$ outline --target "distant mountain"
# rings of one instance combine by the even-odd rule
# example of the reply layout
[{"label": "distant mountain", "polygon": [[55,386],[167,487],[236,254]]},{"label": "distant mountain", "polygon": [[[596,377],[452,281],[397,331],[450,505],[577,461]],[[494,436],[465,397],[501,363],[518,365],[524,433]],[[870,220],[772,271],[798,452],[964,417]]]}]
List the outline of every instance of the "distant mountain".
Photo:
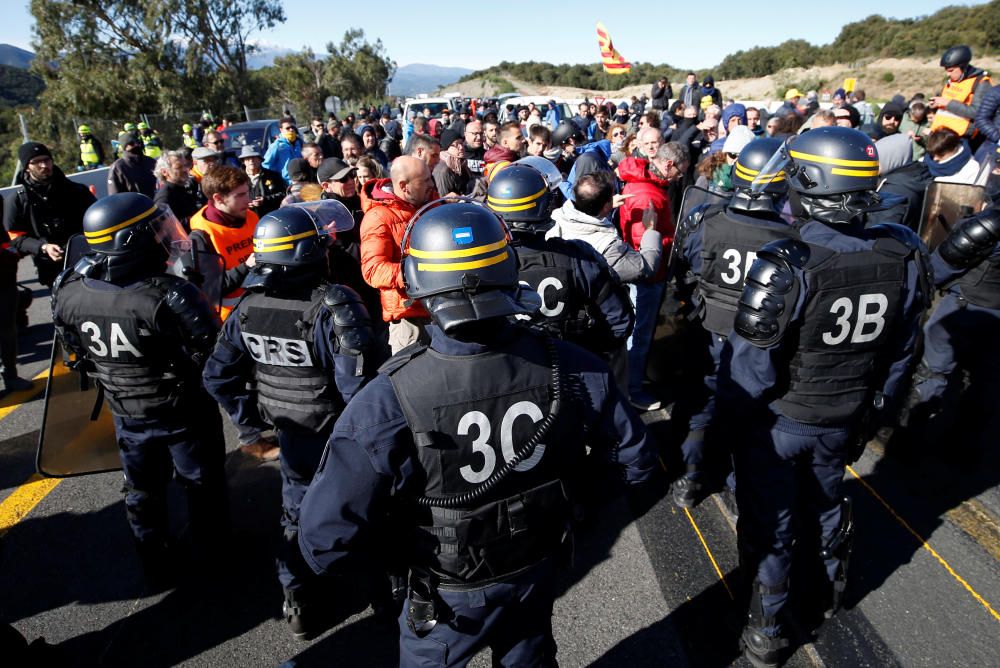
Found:
[{"label": "distant mountain", "polygon": [[0,44],[0,65],[5,65],[21,69],[27,69],[35,56],[34,53],[9,44]]},{"label": "distant mountain", "polygon": [[408,96],[420,93],[430,93],[440,87],[457,81],[465,75],[470,74],[473,70],[467,68],[453,67],[447,67],[425,64],[409,64],[398,68],[388,88],[388,94],[396,96]]},{"label": "distant mountain", "polygon": [[271,43],[261,41],[254,43],[258,50],[247,57],[247,65],[249,69],[254,70],[261,69],[272,65],[275,58],[297,52],[295,50]]}]

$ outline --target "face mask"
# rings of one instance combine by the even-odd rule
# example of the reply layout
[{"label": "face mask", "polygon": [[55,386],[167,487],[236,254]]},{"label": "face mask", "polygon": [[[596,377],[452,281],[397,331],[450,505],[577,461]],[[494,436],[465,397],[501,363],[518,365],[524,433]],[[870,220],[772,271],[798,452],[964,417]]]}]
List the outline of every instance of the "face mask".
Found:
[{"label": "face mask", "polygon": [[282,130],[281,133],[282,137],[286,139],[287,141],[291,143],[295,141],[297,137],[297,132],[294,130]]}]

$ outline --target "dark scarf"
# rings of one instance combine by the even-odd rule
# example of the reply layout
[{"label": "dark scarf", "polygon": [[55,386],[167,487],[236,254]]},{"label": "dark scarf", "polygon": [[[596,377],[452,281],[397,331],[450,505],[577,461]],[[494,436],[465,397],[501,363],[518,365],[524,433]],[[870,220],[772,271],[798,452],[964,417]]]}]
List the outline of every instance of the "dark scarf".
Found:
[{"label": "dark scarf", "polygon": [[925,155],[924,160],[931,175],[936,178],[953,176],[961,170],[968,162],[973,157],[967,144],[963,141],[960,146],[960,152],[945,163],[940,163],[936,161],[928,154]]},{"label": "dark scarf", "polygon": [[215,207],[213,203],[209,202],[206,206],[204,212],[204,218],[210,222],[231,228],[240,228],[246,223],[246,218],[239,218],[223,212]]}]

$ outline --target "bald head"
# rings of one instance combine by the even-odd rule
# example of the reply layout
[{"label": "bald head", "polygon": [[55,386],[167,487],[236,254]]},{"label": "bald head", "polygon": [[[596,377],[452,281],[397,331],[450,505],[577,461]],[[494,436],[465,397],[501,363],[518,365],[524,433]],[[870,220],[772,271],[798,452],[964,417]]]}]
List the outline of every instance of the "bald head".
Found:
[{"label": "bald head", "polygon": [[639,151],[646,157],[651,158],[656,155],[657,151],[663,142],[661,133],[658,128],[646,127],[639,132],[637,136],[637,143]]},{"label": "bald head", "polygon": [[430,196],[433,183],[430,171],[425,162],[412,156],[400,156],[392,162],[390,173],[394,195],[418,208],[427,202]]}]

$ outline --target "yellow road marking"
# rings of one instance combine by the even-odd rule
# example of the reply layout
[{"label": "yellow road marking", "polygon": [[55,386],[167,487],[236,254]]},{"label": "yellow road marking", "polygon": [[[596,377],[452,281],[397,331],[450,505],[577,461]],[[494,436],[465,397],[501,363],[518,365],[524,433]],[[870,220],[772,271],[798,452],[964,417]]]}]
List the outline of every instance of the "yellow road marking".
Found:
[{"label": "yellow road marking", "polygon": [[937,553],[921,535],[917,532],[875,491],[873,487],[862,478],[858,474],[851,466],[845,467],[880,504],[920,543],[922,547],[930,553],[954,579],[960,583],[972,596],[977,601],[1000,623],[1000,614],[977,592],[961,576],[957,574],[947,561]]},{"label": "yellow road marking", "polygon": [[995,560],[1000,561],[1000,526],[993,514],[976,499],[969,499],[947,512],[947,516],[954,524],[965,532],[989,553]]},{"label": "yellow road marking", "polygon": [[725,576],[722,572],[710,549],[692,515],[688,509],[684,508],[683,510],[697,535],[708,557],[720,580],[724,586],[731,600],[736,600],[726,580]]},{"label": "yellow road marking", "polygon": [[37,474],[33,474],[28,480],[17,488],[5,499],[0,504],[0,537],[21,520],[49,493],[60,483],[62,479],[54,478],[45,478]]},{"label": "yellow road marking", "polygon": [[[714,569],[725,588],[731,600],[736,600],[718,564],[703,535],[689,510],[684,507],[684,511],[688,519],[700,541]],[[657,456],[662,469],[666,472],[667,468],[661,457]]]},{"label": "yellow road marking", "polygon": [[[36,386],[26,390],[9,394],[0,401],[0,421],[25,402],[35,396],[40,390],[44,388],[44,384],[40,387]],[[45,368],[31,380],[33,382],[47,377],[49,370]]]}]

